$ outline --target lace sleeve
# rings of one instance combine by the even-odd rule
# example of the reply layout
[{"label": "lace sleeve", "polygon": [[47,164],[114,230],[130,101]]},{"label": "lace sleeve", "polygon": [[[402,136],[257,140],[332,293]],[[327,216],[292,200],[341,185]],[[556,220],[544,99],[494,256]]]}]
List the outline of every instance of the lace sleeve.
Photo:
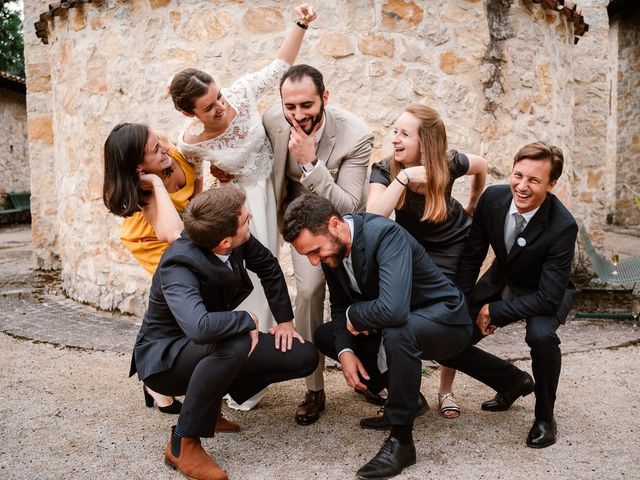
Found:
[{"label": "lace sleeve", "polygon": [[276,59],[265,67],[258,71],[247,75],[241,78],[238,82],[242,81],[246,82],[257,97],[263,94],[266,90],[275,85],[277,85],[280,79],[288,69],[290,65],[282,59]]},{"label": "lace sleeve", "polygon": [[191,121],[190,119],[185,122],[185,126],[183,131],[179,135],[177,141],[177,148],[183,156],[187,163],[189,163],[194,170],[197,179],[203,178],[203,159],[202,150],[196,146],[190,145],[185,143],[184,140],[185,131],[192,127]]},{"label": "lace sleeve", "polygon": [[195,172],[196,178],[197,179],[203,178],[203,159],[201,155],[199,155],[197,151],[193,150],[189,150],[183,149],[182,153],[186,161],[191,165]]}]

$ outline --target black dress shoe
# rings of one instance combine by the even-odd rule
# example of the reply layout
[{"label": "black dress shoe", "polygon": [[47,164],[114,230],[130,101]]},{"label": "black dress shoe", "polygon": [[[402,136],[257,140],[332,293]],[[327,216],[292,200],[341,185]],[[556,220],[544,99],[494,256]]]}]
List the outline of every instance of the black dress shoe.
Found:
[{"label": "black dress shoe", "polygon": [[388,478],[399,474],[406,467],[416,464],[416,452],[414,443],[412,442],[408,445],[401,445],[398,439],[392,437],[388,437],[375,457],[357,471],[356,475],[358,479],[379,479]]},{"label": "black dress shoe", "polygon": [[[391,428],[391,425],[384,420],[384,407],[381,407],[377,412],[376,416],[367,418],[361,419],[360,424],[361,427],[366,429],[383,430],[387,430]],[[426,413],[429,409],[427,402],[425,397],[420,392],[418,403],[418,409],[416,415],[416,417],[420,416]]]},{"label": "black dress shoe", "polygon": [[358,394],[363,395],[366,401],[373,404],[381,406],[385,404],[387,397],[371,392],[368,388],[367,390],[362,390],[355,388],[354,391]]},{"label": "black dress shoe", "polygon": [[295,418],[296,423],[303,425],[309,425],[316,422],[319,418],[320,412],[324,410],[325,408],[326,399],[324,390],[314,391],[308,390],[303,401],[298,407],[296,411]]},{"label": "black dress shoe", "polygon": [[486,401],[481,405],[481,409],[487,411],[507,411],[515,401],[520,397],[526,396],[533,392],[534,388],[534,382],[532,378],[529,374],[525,373],[523,377],[505,391],[495,395],[494,399]]},{"label": "black dress shoe", "polygon": [[535,448],[544,448],[554,444],[556,441],[556,435],[557,431],[555,419],[549,421],[536,419],[534,422],[532,427],[529,432],[526,443],[528,447]]}]

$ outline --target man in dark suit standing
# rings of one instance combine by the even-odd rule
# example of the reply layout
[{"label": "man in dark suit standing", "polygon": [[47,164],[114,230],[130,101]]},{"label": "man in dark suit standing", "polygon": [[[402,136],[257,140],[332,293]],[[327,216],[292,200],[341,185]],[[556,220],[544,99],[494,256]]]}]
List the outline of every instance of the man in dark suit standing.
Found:
[{"label": "man in dark suit standing", "polygon": [[[184,214],[185,231],[163,255],[152,281],[148,307],[134,347],[131,374],[137,371],[140,379],[153,390],[171,396],[187,394],[182,409],[165,451],[165,464],[180,470],[186,477],[211,480],[226,479],[227,475],[202,448],[199,437],[212,437],[223,395],[228,393],[240,404],[272,383],[306,376],[314,370],[318,362],[318,353],[312,343],[305,343],[292,324],[293,313],[284,277],[276,258],[249,233],[250,214],[245,205],[245,194],[232,186],[204,192],[193,199]],[[249,294],[253,287],[246,268],[259,276],[272,312],[278,325],[270,330],[270,335],[258,332],[259,319],[251,312],[234,310]]]},{"label": "man in dark suit standing", "polygon": [[[359,478],[370,479],[394,476],[417,460],[412,437],[413,421],[417,414],[426,409],[426,402],[420,393],[422,359],[438,360],[454,356],[467,345],[471,337],[472,327],[463,296],[457,288],[443,276],[417,241],[400,226],[387,218],[371,214],[341,215],[328,199],[318,196],[306,195],[293,200],[285,213],[283,235],[301,255],[305,255],[313,265],[321,264],[329,287],[332,321],[319,327],[313,337],[321,352],[339,361],[348,386],[364,391],[388,387],[388,396],[383,416],[365,419],[360,423],[364,428],[391,429],[391,433],[376,456],[356,473]],[[381,339],[388,366],[388,382],[377,367],[378,354]]]},{"label": "man in dark suit standing", "polygon": [[[561,365],[560,341],[555,330],[564,322],[573,302],[575,291],[570,281],[571,268],[578,228],[573,216],[551,192],[563,170],[563,154],[559,148],[542,142],[537,142],[522,147],[515,156],[509,185],[499,185],[488,187],[478,202],[471,229],[456,277],[458,285],[466,297],[475,325],[473,343],[458,356],[441,363],[460,370],[496,390],[495,398],[482,404],[482,410],[495,411],[507,410],[517,398],[536,392],[535,420],[527,438],[527,446],[541,449],[556,442],[554,406]],[[530,376],[509,363],[477,348],[474,344],[497,329],[520,319],[526,319],[526,342],[531,348],[532,368],[535,384]],[[487,272],[475,283],[490,245],[495,253],[495,260]]]}]

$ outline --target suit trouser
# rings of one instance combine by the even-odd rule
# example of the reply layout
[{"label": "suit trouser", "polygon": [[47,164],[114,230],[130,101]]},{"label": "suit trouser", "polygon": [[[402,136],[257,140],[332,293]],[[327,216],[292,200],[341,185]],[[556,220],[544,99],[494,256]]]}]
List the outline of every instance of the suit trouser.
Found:
[{"label": "suit trouser", "polygon": [[[306,256],[299,255],[292,246],[291,251],[292,262],[296,281],[296,292],[294,316],[296,328],[305,340],[311,341],[317,328],[324,323],[324,304],[326,287],[324,275],[320,266],[313,266]],[[324,388],[324,357],[321,356],[316,369],[311,375],[306,378],[306,385],[309,390],[318,391]]]},{"label": "suit trouser", "polygon": [[[411,425],[417,413],[421,379],[422,360],[439,360],[457,355],[470,341],[472,330],[471,325],[446,325],[438,323],[421,315],[417,312],[411,312],[405,324],[395,327],[386,327],[382,329],[382,338],[387,359],[388,373],[388,397],[385,405],[384,420],[391,425]],[[376,364],[380,336],[368,335],[370,336],[359,335],[353,338],[354,352],[365,366]],[[337,359],[335,343],[328,341],[326,337],[333,334],[333,321],[317,329],[316,337],[318,349],[323,353]]]},{"label": "suit trouser", "polygon": [[[536,316],[526,319],[526,333],[525,340],[531,349],[532,371],[535,382],[535,418],[549,420],[553,417],[556,394],[561,368],[561,361],[560,340],[556,333],[560,323],[556,316]],[[516,382],[523,376],[524,372],[510,363],[475,346],[484,336],[480,332],[474,320],[484,303],[472,306],[471,313],[474,324],[474,331],[471,343],[460,355],[442,362],[445,366],[454,368],[489,386],[498,392],[503,392]]]},{"label": "suit trouser", "polygon": [[164,395],[186,395],[184,403],[177,423],[180,430],[190,437],[214,437],[216,418],[224,395],[229,393],[239,405],[270,384],[308,375],[315,369],[318,361],[318,354],[315,346],[310,341],[303,344],[294,339],[292,349],[285,353],[275,349],[273,335],[260,333],[258,345],[248,358],[251,343],[249,334],[238,335],[213,344],[198,345],[191,342],[187,343],[175,360],[171,369],[148,377],[144,381],[150,388]]},{"label": "suit trouser", "polygon": [[[372,332],[367,336],[363,335],[353,336],[352,341],[354,348],[354,353],[361,361],[370,378],[369,381],[363,378],[362,381],[372,393],[377,393],[388,387],[388,370],[383,373],[380,372],[377,361],[380,343],[382,339],[380,332]],[[335,330],[337,327],[335,321],[331,321],[317,328],[314,337],[314,342],[320,352],[339,362],[338,353],[335,347]]]}]

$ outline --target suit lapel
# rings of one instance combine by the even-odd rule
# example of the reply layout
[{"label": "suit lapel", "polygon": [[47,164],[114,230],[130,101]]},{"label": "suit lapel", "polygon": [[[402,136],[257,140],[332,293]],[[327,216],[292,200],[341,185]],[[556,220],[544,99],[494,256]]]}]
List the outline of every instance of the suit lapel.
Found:
[{"label": "suit lapel", "polygon": [[273,168],[275,193],[276,197],[276,205],[280,206],[283,199],[286,188],[285,184],[286,172],[286,166],[288,150],[289,134],[290,129],[287,123],[285,127],[286,121],[283,120],[282,125],[278,127],[274,144],[272,145],[274,153],[274,164]]},{"label": "suit lapel", "polygon": [[354,272],[354,275],[360,291],[364,293],[363,283],[364,283],[363,279],[365,278],[366,260],[364,244],[362,237],[364,218],[360,215],[353,215],[354,230],[352,246],[351,247],[351,260]]},{"label": "suit lapel", "polygon": [[[504,234],[506,218],[510,205],[511,205],[512,195],[509,189],[503,200],[499,204],[495,210],[495,221],[493,222],[494,228],[493,236],[499,240],[495,243],[500,250],[500,255],[504,258],[508,257],[504,240]],[[495,255],[499,255],[497,251]]]},{"label": "suit lapel", "polygon": [[333,168],[329,164],[329,160],[335,144],[336,138],[336,124],[335,119],[332,113],[329,109],[325,109],[325,127],[320,140],[317,150],[318,159],[324,161],[327,168]]}]

